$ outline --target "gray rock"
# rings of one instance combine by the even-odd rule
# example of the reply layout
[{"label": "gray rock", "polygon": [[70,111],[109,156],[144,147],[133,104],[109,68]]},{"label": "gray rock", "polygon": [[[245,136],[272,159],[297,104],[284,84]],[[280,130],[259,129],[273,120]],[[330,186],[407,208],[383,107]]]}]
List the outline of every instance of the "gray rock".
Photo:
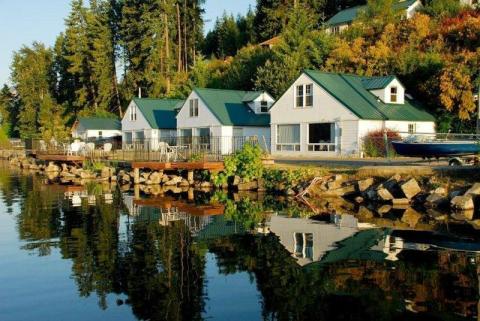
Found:
[{"label": "gray rock", "polygon": [[393,205],[408,205],[410,204],[410,200],[406,198],[395,198],[397,199],[393,199],[392,202]]},{"label": "gray rock", "polygon": [[402,222],[406,223],[411,227],[413,228],[414,227],[417,225],[419,220],[421,219],[422,215],[413,209],[413,208],[410,207],[406,209],[401,219]]},{"label": "gray rock", "polygon": [[411,179],[401,184],[400,187],[402,191],[406,198],[411,199],[417,195],[422,191],[417,181],[413,178],[411,178]]},{"label": "gray rock", "polygon": [[433,193],[434,194],[430,194],[426,199],[424,205],[429,208],[436,208],[443,205],[448,204],[448,198],[445,196],[441,194]]},{"label": "gray rock", "polygon": [[237,185],[238,190],[241,191],[248,191],[257,190],[258,188],[258,182],[256,181],[253,181],[249,182],[243,182]]},{"label": "gray rock", "polygon": [[241,180],[241,178],[239,176],[235,175],[232,183],[233,186],[238,186],[240,184]]},{"label": "gray rock", "polygon": [[457,210],[463,210],[461,211],[468,210],[473,210],[474,208],[474,204],[473,200],[471,196],[455,196],[451,201],[450,203],[452,208],[456,209]]},{"label": "gray rock", "polygon": [[382,206],[377,209],[377,212],[382,215],[388,213],[392,208],[392,206],[387,204],[386,204]]},{"label": "gray rock", "polygon": [[466,191],[465,196],[466,196],[470,195],[475,197],[480,195],[480,183],[475,183],[471,188]]},{"label": "gray rock", "polygon": [[388,189],[384,188],[381,188],[377,190],[377,195],[380,200],[385,201],[393,200],[394,198],[392,194],[390,193]]},{"label": "gray rock", "polygon": [[362,192],[364,192],[371,187],[374,183],[374,179],[372,178],[368,178],[366,179],[360,180],[357,182],[359,191]]}]

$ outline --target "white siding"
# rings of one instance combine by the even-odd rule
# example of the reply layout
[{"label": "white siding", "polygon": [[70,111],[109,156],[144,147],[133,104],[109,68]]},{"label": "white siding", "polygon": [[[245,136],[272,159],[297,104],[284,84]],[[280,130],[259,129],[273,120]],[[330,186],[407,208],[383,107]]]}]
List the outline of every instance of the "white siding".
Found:
[{"label": "white siding", "polygon": [[152,133],[152,129],[150,125],[146,119],[143,115],[138,107],[136,109],[136,120],[130,120],[130,111],[133,106],[137,107],[136,106],[135,102],[132,100],[127,109],[122,120],[122,136],[124,143],[126,140],[125,133],[132,133],[132,138],[133,140],[137,139],[136,134],[134,133],[138,132],[143,131],[145,139],[151,139],[153,134]]},{"label": "white siding", "polygon": [[91,129],[87,131],[87,138],[96,138],[100,137],[98,132],[102,132],[102,138],[107,138],[121,136],[122,134],[123,133],[119,130],[91,130]]},{"label": "white siding", "polygon": [[390,84],[383,89],[373,90],[371,92],[373,95],[379,97],[383,102],[388,103],[392,103],[391,100],[391,88],[396,86],[397,90],[397,102],[394,104],[404,104],[405,90],[401,83],[396,79],[394,79]]},{"label": "white siding", "polygon": [[434,134],[435,132],[435,123],[433,122],[420,122],[410,121],[412,122],[406,121],[386,121],[386,122],[385,126],[390,129],[400,132],[403,136],[408,136],[409,126],[409,124],[413,124],[415,129],[415,132],[421,134],[425,133],[428,134]]},{"label": "white siding", "polygon": [[[270,111],[271,117],[271,129],[272,153],[277,155],[306,156],[304,155],[312,156],[316,155],[323,156],[336,156],[340,153],[351,154],[354,148],[358,143],[357,129],[358,117],[338,101],[306,75],[302,74],[291,86],[277,102]],[[308,152],[308,125],[311,123],[335,123],[336,127],[335,134],[337,147],[336,152]],[[276,140],[277,142],[276,127],[278,124],[300,124],[300,152],[283,152],[276,151]],[[296,85],[313,84],[313,107],[295,108],[295,97]]]},{"label": "white siding", "polygon": [[[188,128],[217,127],[221,126],[220,122],[204,103],[201,98],[197,95],[195,91],[193,91],[186,100],[180,111],[177,115],[177,130]],[[199,109],[197,117],[190,117],[190,99],[198,99],[198,109]]]}]

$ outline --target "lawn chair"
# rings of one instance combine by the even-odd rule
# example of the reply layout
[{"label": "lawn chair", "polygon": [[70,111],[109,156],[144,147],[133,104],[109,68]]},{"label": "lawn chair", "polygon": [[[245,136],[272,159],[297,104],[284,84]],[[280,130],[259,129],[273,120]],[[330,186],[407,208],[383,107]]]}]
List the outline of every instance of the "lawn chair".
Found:
[{"label": "lawn chair", "polygon": [[39,151],[43,152],[47,152],[47,145],[44,140],[39,140]]},{"label": "lawn chair", "polygon": [[174,154],[170,148],[169,144],[164,142],[159,142],[158,145],[158,149],[160,153],[160,162],[162,159],[162,157],[164,157],[166,162],[169,162],[171,157]]}]

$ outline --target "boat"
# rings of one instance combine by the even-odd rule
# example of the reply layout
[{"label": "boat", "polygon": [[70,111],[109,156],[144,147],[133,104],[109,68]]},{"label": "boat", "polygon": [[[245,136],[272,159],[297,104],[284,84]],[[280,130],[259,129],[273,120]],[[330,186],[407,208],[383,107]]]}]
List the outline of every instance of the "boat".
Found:
[{"label": "boat", "polygon": [[480,145],[477,141],[471,140],[437,140],[433,139],[429,140],[423,140],[414,138],[408,138],[403,141],[393,141],[392,145],[396,153],[403,156],[412,157],[433,158],[462,156],[473,155],[480,153]]}]

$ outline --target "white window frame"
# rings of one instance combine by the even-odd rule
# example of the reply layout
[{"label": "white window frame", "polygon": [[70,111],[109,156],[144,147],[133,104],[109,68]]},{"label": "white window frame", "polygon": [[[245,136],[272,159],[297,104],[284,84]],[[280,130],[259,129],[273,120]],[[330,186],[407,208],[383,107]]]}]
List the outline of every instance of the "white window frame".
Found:
[{"label": "white window frame", "polygon": [[[301,124],[291,123],[293,124],[278,124],[276,125],[275,150],[279,152],[285,151],[286,152],[300,152],[301,150],[302,138],[302,128]],[[298,126],[299,130],[299,142],[297,143],[279,143],[279,129],[278,131],[279,126]],[[289,147],[287,146],[292,146],[293,148],[292,150],[284,149],[284,147]]]},{"label": "white window frame", "polygon": [[390,87],[390,102],[393,103],[398,103],[398,87]]},{"label": "white window frame", "polygon": [[137,120],[136,105],[132,105],[130,112],[130,121],[135,121]]},{"label": "white window frame", "polygon": [[103,131],[98,131],[98,136],[99,138],[103,138]]},{"label": "white window frame", "polygon": [[194,98],[189,100],[189,116],[192,118],[198,117],[199,113],[198,106],[198,98]]},{"label": "white window frame", "polygon": [[[263,99],[260,103],[260,107],[259,112],[262,113],[268,113],[268,101],[264,100]],[[262,109],[265,108],[265,110]]]},{"label": "white window frame", "polygon": [[[337,152],[337,123],[333,122],[310,122],[312,123],[307,123],[307,135],[306,133],[307,139],[306,141],[307,145],[307,152],[311,153],[316,152]],[[333,142],[329,143],[310,143],[310,125],[317,124],[333,124]]]},{"label": "white window frame", "polygon": [[[296,109],[310,108],[313,107],[313,94],[314,88],[313,83],[308,83],[310,84],[304,84],[296,85],[295,88],[295,98],[294,105]],[[307,104],[307,97],[311,97],[311,104]],[[307,87],[311,89],[307,96],[307,94]],[[301,105],[299,105],[299,99],[301,99]],[[301,90],[301,95],[300,93]]]},{"label": "white window frame", "polygon": [[408,133],[411,134],[415,134],[417,130],[416,127],[416,123],[409,123],[408,126]]}]

